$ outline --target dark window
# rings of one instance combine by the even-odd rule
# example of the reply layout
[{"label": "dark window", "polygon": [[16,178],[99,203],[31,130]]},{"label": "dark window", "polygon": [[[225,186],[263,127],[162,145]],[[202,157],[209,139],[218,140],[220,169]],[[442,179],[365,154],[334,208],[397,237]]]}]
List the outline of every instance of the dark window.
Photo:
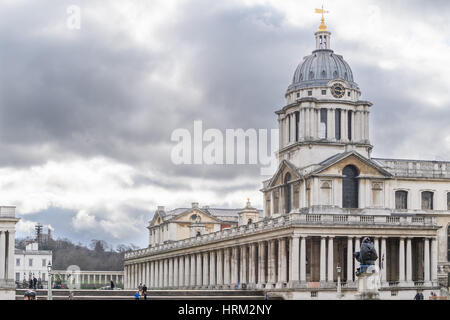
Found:
[{"label": "dark window", "polygon": [[407,209],[407,198],[408,194],[407,191],[396,191],[395,194],[395,208],[398,209]]},{"label": "dark window", "polygon": [[335,112],[335,136],[336,140],[340,140],[341,138],[341,109],[336,109]]},{"label": "dark window", "polygon": [[312,91],[308,91],[308,96],[312,96]]},{"label": "dark window", "polygon": [[291,177],[290,173],[287,173],[285,176],[284,182],[285,186],[284,185],[285,193],[284,191],[285,197],[285,212],[288,213],[291,211],[291,186],[292,185],[288,184],[291,179]]},{"label": "dark window", "polygon": [[350,94],[351,94],[349,90],[347,93],[347,94],[350,98]]},{"label": "dark window", "polygon": [[299,126],[300,118],[300,114],[297,110],[295,113],[295,141],[299,141]]},{"label": "dark window", "polygon": [[352,125],[352,111],[348,111],[347,121],[348,131],[348,137],[347,137],[350,142],[352,139],[352,129],[351,131]]},{"label": "dark window", "polygon": [[425,191],[422,193],[421,199],[422,197],[422,210],[433,210],[433,192]]},{"label": "dark window", "polygon": [[448,192],[447,195],[447,210],[450,210],[450,192]]},{"label": "dark window", "polygon": [[320,108],[320,130],[319,135],[320,133],[320,138],[325,139],[327,138],[327,109],[322,108],[321,110]]},{"label": "dark window", "polygon": [[252,224],[252,222],[253,224],[252,219],[248,219],[247,225],[248,224]]},{"label": "dark window", "polygon": [[326,95],[326,90],[322,90],[322,95]]},{"label": "dark window", "polygon": [[358,172],[356,167],[352,165],[347,165],[343,170],[343,208],[358,208],[358,178],[357,180]]},{"label": "dark window", "polygon": [[301,97],[300,96],[300,93],[297,93],[297,98]]}]

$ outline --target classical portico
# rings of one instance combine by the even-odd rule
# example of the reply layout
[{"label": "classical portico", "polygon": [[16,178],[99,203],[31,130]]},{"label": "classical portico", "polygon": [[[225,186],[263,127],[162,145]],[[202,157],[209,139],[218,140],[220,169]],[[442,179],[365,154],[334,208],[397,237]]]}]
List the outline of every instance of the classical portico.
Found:
[{"label": "classical portico", "polygon": [[0,209],[0,300],[15,300],[15,280],[14,266],[15,242],[15,226],[19,219],[15,217],[15,207],[7,206],[1,206]]}]

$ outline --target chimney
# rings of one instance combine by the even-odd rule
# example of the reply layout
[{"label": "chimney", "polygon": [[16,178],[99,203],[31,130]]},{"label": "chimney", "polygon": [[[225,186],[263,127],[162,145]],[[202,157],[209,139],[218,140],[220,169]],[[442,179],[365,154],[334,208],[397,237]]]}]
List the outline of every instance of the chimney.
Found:
[{"label": "chimney", "polygon": [[197,202],[193,202],[192,204],[192,208],[198,208],[199,207],[199,203]]}]

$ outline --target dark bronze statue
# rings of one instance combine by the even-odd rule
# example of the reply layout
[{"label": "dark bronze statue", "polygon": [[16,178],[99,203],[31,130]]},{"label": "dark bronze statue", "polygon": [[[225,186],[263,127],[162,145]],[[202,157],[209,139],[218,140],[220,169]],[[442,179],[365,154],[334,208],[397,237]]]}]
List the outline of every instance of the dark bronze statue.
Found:
[{"label": "dark bronze statue", "polygon": [[364,237],[360,249],[360,251],[354,253],[353,256],[360,264],[360,268],[357,269],[356,274],[358,276],[363,272],[365,272],[369,266],[374,265],[375,265],[375,261],[379,258],[373,244],[370,239],[369,237]]}]

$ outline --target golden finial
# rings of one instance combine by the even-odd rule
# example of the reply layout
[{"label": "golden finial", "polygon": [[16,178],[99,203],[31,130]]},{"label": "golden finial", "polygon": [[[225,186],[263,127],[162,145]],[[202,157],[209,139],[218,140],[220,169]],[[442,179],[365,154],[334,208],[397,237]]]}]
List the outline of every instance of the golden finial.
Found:
[{"label": "golden finial", "polygon": [[327,28],[325,24],[324,14],[329,13],[329,11],[324,10],[323,6],[323,4],[321,9],[315,9],[315,13],[319,13],[322,14],[321,21],[321,23],[319,27],[318,31],[327,31]]}]

